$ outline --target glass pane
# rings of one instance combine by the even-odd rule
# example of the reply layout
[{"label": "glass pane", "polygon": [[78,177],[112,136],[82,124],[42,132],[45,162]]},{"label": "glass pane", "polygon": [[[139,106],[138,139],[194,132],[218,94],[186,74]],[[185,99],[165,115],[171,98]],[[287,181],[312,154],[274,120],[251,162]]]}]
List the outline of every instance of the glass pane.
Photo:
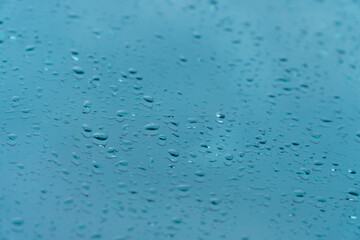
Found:
[{"label": "glass pane", "polygon": [[0,240],[75,239],[130,240],[173,239],[217,240],[310,239],[351,240],[360,239],[359,200],[360,121],[359,38],[360,2],[356,0],[307,0],[301,1],[279,0],[192,0],[179,1],[173,0],[1,0],[0,5],[0,181]]}]

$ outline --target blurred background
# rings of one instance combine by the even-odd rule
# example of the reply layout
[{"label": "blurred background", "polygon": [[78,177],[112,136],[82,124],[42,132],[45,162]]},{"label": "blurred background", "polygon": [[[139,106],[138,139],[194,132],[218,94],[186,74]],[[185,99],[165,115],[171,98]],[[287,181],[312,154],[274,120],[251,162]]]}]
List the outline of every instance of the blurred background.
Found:
[{"label": "blurred background", "polygon": [[139,240],[185,239],[206,240],[350,239],[360,239],[359,167],[360,159],[360,76],[359,71],[360,47],[360,2],[355,0],[274,0],[195,0],[191,1],[159,0],[1,0],[0,8],[0,240],[70,239]]}]

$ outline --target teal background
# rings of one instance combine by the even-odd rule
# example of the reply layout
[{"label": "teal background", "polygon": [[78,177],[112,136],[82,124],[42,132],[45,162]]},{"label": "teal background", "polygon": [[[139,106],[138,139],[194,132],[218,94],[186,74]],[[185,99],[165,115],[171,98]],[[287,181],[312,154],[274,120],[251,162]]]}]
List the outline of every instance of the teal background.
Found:
[{"label": "teal background", "polygon": [[360,80],[359,76],[360,44],[360,2],[347,0],[300,1],[284,0],[209,0],[186,1],[164,0],[1,0],[0,5],[0,240],[70,239],[137,240],[187,239],[204,240],[264,240],[299,239],[360,240],[359,200],[360,122]]}]

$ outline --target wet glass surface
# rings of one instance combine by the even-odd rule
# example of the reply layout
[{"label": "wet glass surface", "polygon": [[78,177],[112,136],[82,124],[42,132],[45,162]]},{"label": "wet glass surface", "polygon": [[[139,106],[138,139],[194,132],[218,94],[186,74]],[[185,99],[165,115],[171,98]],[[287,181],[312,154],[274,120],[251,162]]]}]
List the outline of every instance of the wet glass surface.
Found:
[{"label": "wet glass surface", "polygon": [[70,0],[1,0],[0,5],[0,229],[0,240],[75,239],[129,240],[176,239],[217,240],[308,239],[351,240],[360,239],[359,167],[360,159],[360,81],[359,74],[360,2],[356,0],[306,0],[302,1],[228,0],[177,1],[173,0]]}]

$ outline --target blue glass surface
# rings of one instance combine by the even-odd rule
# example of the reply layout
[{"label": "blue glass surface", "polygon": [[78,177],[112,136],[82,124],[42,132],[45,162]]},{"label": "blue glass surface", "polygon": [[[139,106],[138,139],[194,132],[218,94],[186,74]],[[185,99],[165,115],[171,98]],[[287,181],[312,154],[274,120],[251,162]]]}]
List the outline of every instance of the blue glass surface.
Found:
[{"label": "blue glass surface", "polygon": [[356,0],[220,0],[47,0],[0,0],[0,240],[61,240],[84,239],[119,240],[216,240],[220,239],[239,240],[353,240],[360,239],[359,167],[360,161],[360,2]]}]

